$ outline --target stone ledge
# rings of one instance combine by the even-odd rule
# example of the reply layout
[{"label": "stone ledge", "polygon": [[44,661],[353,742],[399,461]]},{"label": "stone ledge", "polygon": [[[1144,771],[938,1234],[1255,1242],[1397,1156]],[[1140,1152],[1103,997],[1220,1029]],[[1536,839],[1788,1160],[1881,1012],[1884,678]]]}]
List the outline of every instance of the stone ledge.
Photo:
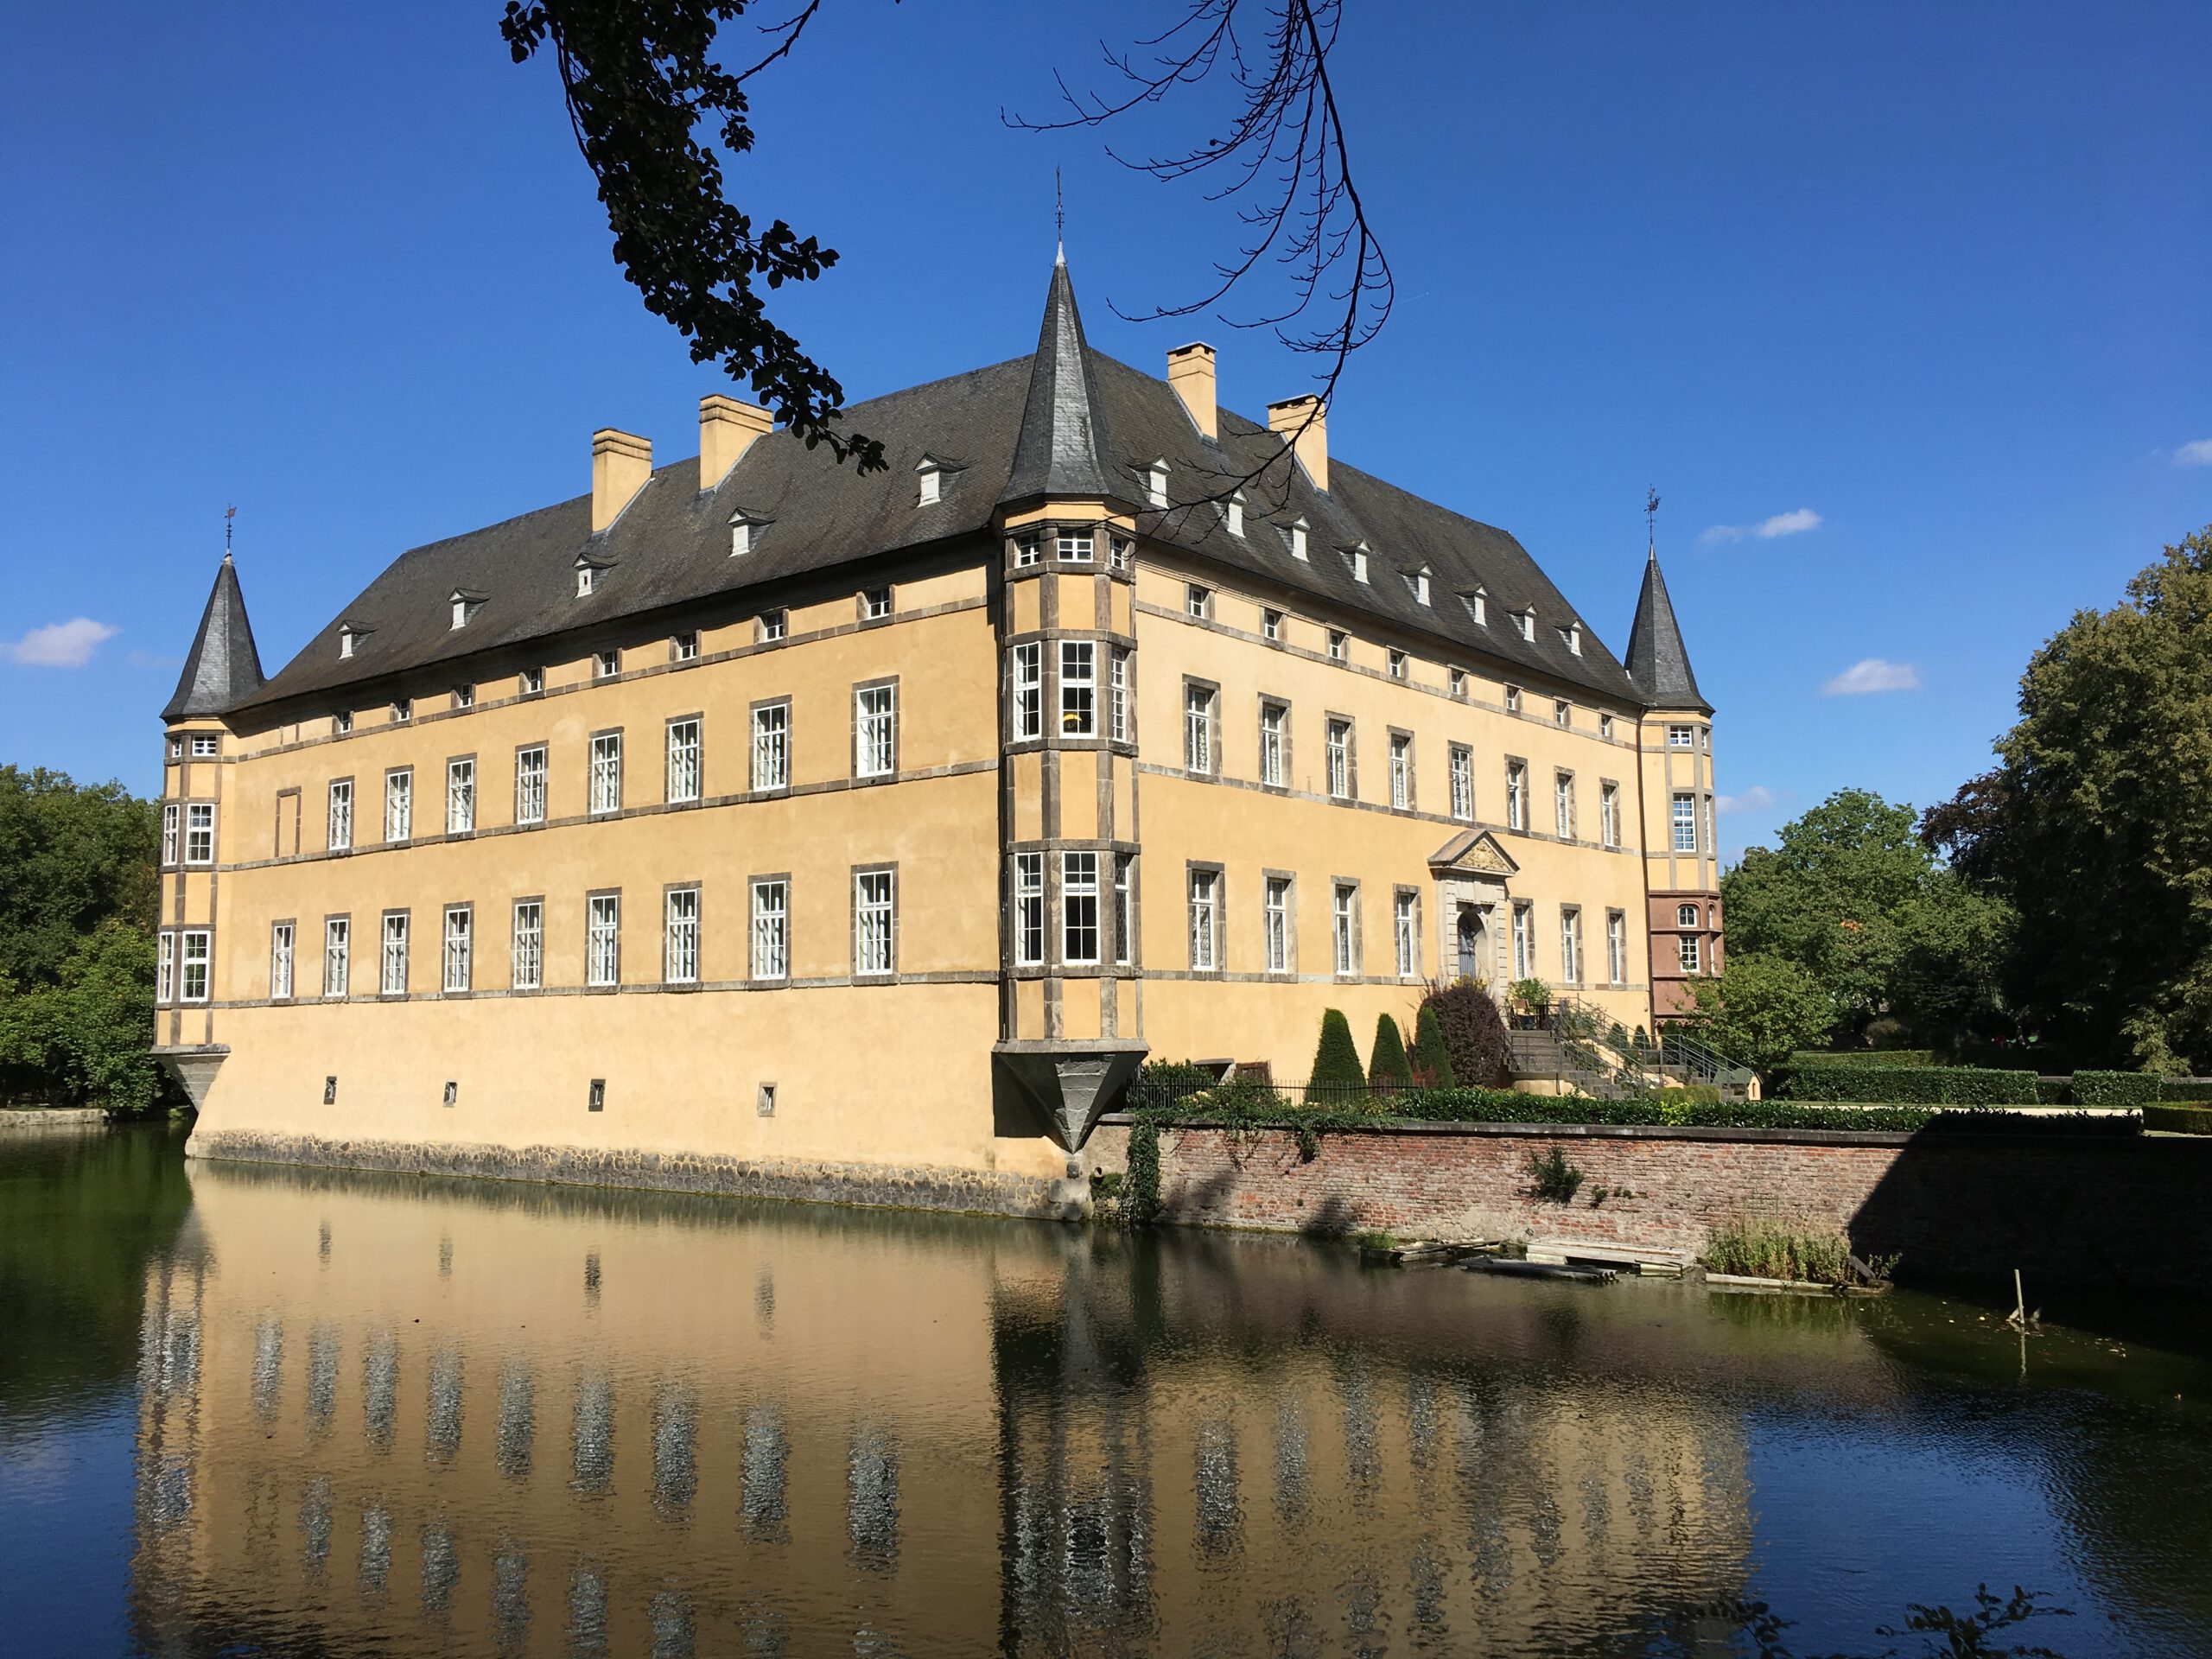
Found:
[{"label": "stone ledge", "polygon": [[108,1115],[104,1108],[11,1108],[0,1110],[0,1130],[16,1129],[92,1128],[105,1126]]},{"label": "stone ledge", "polygon": [[1087,1194],[1081,1183],[930,1166],[889,1166],[785,1160],[764,1164],[712,1154],[563,1147],[507,1147],[485,1144],[411,1143],[202,1129],[191,1135],[187,1155],[207,1160],[441,1175],[480,1179],[623,1188],[1058,1220],[1081,1220],[1087,1212]]}]

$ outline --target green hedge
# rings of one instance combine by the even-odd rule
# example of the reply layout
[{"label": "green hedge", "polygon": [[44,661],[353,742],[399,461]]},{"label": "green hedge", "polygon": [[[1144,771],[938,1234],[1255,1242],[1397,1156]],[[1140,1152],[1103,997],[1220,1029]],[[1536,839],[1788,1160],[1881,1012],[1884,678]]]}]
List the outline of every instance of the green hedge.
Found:
[{"label": "green hedge", "polygon": [[2159,1099],[2170,1103],[2212,1103],[2212,1079],[2169,1077],[2162,1081]]},{"label": "green hedge", "polygon": [[2037,1073],[1953,1066],[1872,1067],[1852,1065],[1821,1064],[1796,1066],[1782,1092],[1796,1100],[1975,1106],[2038,1103],[2038,1081]]},{"label": "green hedge", "polygon": [[1897,1049],[1894,1050],[1805,1051],[1792,1053],[1788,1063],[1789,1066],[1853,1065],[1872,1067],[1925,1067],[1939,1064],[1936,1051],[1925,1049]]},{"label": "green hedge", "polygon": [[2145,1128],[2181,1134],[2212,1135],[2212,1107],[2190,1105],[2149,1104],[2141,1109]]},{"label": "green hedge", "polygon": [[2038,1077],[2037,1083],[2037,1103],[2046,1106],[2073,1104],[2071,1078],[2063,1077]]},{"label": "green hedge", "polygon": [[2078,1071],[2073,1074],[2072,1087],[2075,1103],[2084,1106],[2139,1107],[2158,1101],[2162,1079],[2154,1074],[2133,1071]]}]

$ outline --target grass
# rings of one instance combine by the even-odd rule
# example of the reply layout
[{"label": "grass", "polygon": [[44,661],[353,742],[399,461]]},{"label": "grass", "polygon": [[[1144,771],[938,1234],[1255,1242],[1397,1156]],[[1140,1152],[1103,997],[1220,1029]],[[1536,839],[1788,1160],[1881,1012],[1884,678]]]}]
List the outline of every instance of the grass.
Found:
[{"label": "grass", "polygon": [[1724,1224],[1710,1233],[1701,1259],[1709,1271],[1727,1274],[1842,1285],[1851,1282],[1848,1239],[1839,1234],[1823,1234],[1795,1230],[1755,1218],[1743,1217]]}]

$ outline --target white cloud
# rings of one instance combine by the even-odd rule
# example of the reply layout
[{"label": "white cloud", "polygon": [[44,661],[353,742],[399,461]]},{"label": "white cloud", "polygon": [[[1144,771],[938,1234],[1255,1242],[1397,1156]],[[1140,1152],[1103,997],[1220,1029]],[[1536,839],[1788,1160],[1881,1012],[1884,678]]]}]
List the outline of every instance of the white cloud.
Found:
[{"label": "white cloud", "polygon": [[1778,804],[1779,798],[1774,791],[1763,785],[1755,785],[1738,795],[1722,794],[1717,798],[1717,809],[1723,815],[1744,811],[1761,811],[1771,809]]},{"label": "white cloud", "polygon": [[1813,509],[1803,507],[1771,516],[1753,525],[1713,525],[1700,534],[1700,543],[1733,543],[1750,538],[1766,540],[1799,534],[1816,529],[1824,522],[1821,514]]},{"label": "white cloud", "polygon": [[68,621],[33,628],[15,642],[0,641],[0,660],[28,666],[72,668],[85,666],[100,644],[118,633],[117,627],[79,616]]},{"label": "white cloud", "polygon": [[2175,453],[2174,459],[2177,465],[2185,467],[2212,466],[2212,437],[2183,443]]},{"label": "white cloud", "polygon": [[1921,690],[1922,683],[1916,666],[1908,663],[1896,663],[1878,657],[1861,660],[1826,681],[1821,688],[1822,696],[1856,696]]}]

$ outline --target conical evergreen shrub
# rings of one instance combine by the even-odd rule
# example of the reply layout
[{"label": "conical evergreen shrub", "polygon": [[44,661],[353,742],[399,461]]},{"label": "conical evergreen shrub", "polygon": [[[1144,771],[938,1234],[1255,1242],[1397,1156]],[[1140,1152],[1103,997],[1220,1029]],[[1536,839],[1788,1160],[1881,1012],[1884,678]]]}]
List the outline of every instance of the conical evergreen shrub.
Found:
[{"label": "conical evergreen shrub", "polygon": [[1479,982],[1466,977],[1433,990],[1424,1001],[1424,1008],[1434,1010],[1452,1067],[1456,1087],[1486,1088],[1503,1086],[1508,1078],[1510,1048],[1506,1030],[1497,1005]]},{"label": "conical evergreen shrub", "polygon": [[1400,1028],[1392,1015],[1386,1013],[1379,1015],[1368,1074],[1369,1084],[1379,1087],[1411,1085],[1413,1076]]},{"label": "conical evergreen shrub", "polygon": [[1456,1085],[1454,1069],[1434,1005],[1425,1001],[1418,1011],[1415,1042],[1410,1060],[1415,1082],[1425,1087],[1449,1088]]},{"label": "conical evergreen shrub", "polygon": [[1325,1011],[1316,1056],[1309,1084],[1309,1105],[1349,1103],[1365,1096],[1365,1077],[1346,1017],[1341,1011],[1332,1008]]}]

